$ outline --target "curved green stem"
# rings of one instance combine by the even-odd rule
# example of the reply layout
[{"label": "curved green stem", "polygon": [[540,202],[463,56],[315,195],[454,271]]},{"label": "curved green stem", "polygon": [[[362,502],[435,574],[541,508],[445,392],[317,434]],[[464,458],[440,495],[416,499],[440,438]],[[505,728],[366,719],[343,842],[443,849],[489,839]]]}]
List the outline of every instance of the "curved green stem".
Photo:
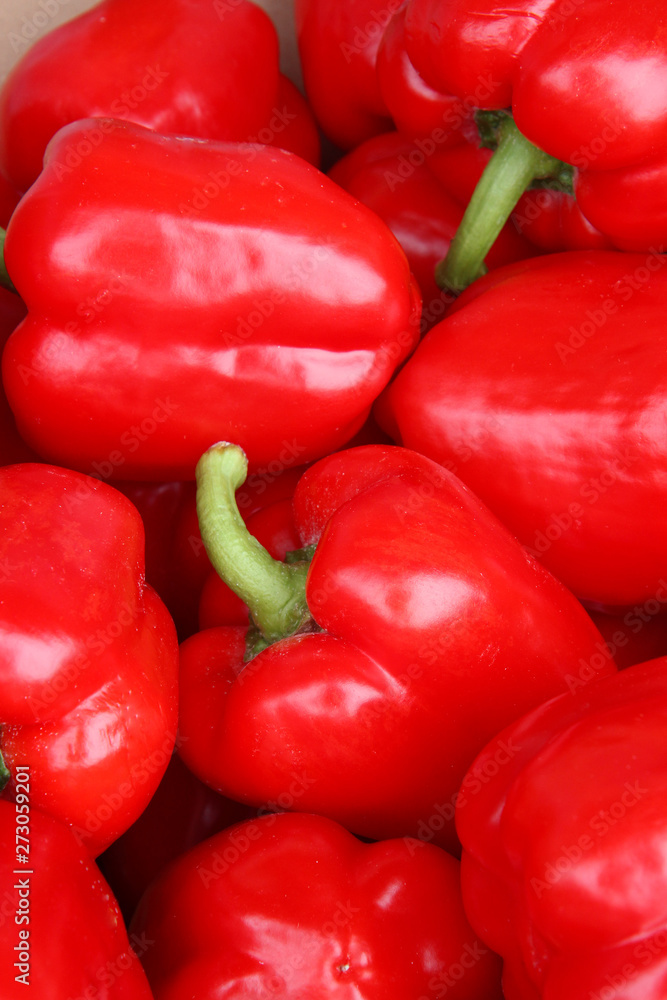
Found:
[{"label": "curved green stem", "polygon": [[4,256],[4,247],[6,236],[6,231],[0,227],[0,286],[4,287],[12,292],[16,293],[16,289],[13,284],[6,268]]},{"label": "curved green stem", "polygon": [[484,260],[522,194],[532,181],[538,178],[555,177],[561,173],[564,164],[536,147],[519,131],[509,113],[500,124],[498,145],[478,183],[445,259],[436,268],[436,281],[439,287],[458,294],[485,272]]},{"label": "curved green stem", "polygon": [[197,491],[197,510],[202,538],[211,563],[224,581],[249,607],[253,620],[267,641],[272,642],[294,633],[309,619],[309,613],[305,596],[305,586],[308,564],[303,562],[288,564],[273,559],[263,546],[249,533],[236,505],[235,492],[245,481],[248,469],[246,455],[238,446],[222,442],[211,447],[201,458],[196,469]]}]

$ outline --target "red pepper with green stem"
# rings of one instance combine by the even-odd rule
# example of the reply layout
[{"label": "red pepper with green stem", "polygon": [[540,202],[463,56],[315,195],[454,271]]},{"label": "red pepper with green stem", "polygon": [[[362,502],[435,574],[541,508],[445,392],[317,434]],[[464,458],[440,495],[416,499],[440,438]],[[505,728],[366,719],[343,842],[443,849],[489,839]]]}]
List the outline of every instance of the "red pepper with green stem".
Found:
[{"label": "red pepper with green stem", "polygon": [[[420,296],[402,249],[384,223],[311,166],[290,153],[261,146],[204,142],[161,136],[133,124],[95,120],[66,126],[50,143],[44,170],[14,212],[7,233],[4,256],[11,279],[28,306],[28,317],[10,339],[3,356],[3,383],[23,437],[46,459],[107,478],[167,481],[192,478],[198,457],[214,440],[240,440],[255,470],[277,460],[307,462],[345,444],[366,421],[373,401],[419,338]],[[76,168],[67,165],[67,149],[92,132],[102,138]]]},{"label": "red pepper with green stem", "polygon": [[[242,624],[247,620],[247,609],[213,571],[200,535],[196,509],[195,486],[193,482],[177,481],[168,483],[115,481],[114,486],[130,499],[141,515],[146,535],[146,579],[164,602],[173,618],[181,641],[199,630],[199,608],[201,601],[207,604],[206,615],[220,613],[223,608],[243,617],[239,619]],[[237,503],[244,519],[249,521],[266,507],[272,508],[291,495],[304,468],[276,462],[255,472],[237,493]],[[277,534],[282,535],[285,526],[276,523]],[[297,453],[290,460],[299,458]]]},{"label": "red pepper with green stem", "polygon": [[[457,827],[463,844],[462,883],[464,902],[470,921],[485,943],[504,957],[503,991],[507,1000],[588,1000],[616,996],[625,1000],[663,1000],[667,986],[667,891],[664,860],[667,844],[664,731],[667,720],[667,659],[663,658],[630,667],[614,676],[593,681],[581,674],[571,677],[572,693],[549,701],[498,735],[477,758],[464,779],[457,814]],[[513,747],[513,758],[498,767],[499,747]]]},{"label": "red pepper with green stem", "polygon": [[[526,705],[534,705],[565,688],[565,676],[596,653],[601,638],[581,606],[559,583],[526,555],[499,522],[446,470],[405,449],[373,445],[344,451],[315,463],[301,478],[294,497],[294,518],[303,550],[276,562],[247,531],[233,504],[234,493],[246,475],[244,454],[234,446],[215,446],[200,460],[198,498],[202,535],[215,568],[250,608],[254,627],[207,629],[181,645],[180,754],[195,774],[222,793],[257,806],[269,803],[328,815],[358,833],[374,838],[419,833],[436,815],[436,842],[456,848],[451,819],[459,782],[480,745]],[[280,797],[298,776],[300,783],[286,805]],[[608,658],[601,671],[615,669]]]},{"label": "red pepper with green stem", "polygon": [[156,1000],[170,1000],[263,997],[372,1000],[447,995],[460,1000],[500,999],[498,959],[472,934],[461,905],[458,862],[441,849],[406,838],[365,845],[333,821],[316,816],[285,814],[259,817],[214,836],[174,862],[146,891],[131,926],[133,934],[154,942],[142,958]]},{"label": "red pepper with green stem", "polygon": [[138,956],[147,948],[147,943],[134,936],[129,940],[118,906],[94,861],[66,827],[34,806],[32,798],[33,781],[31,771],[23,771],[16,805],[0,800],[0,960],[2,964],[2,993],[4,1000],[15,1000],[32,995],[45,999],[92,997],[102,1000],[154,1000]]},{"label": "red pepper with green stem", "polygon": [[664,581],[667,558],[667,527],[664,516],[667,452],[664,436],[665,389],[666,385],[664,303],[667,292],[667,255],[592,251],[541,256],[499,268],[474,283],[450,309],[445,321],[432,329],[375,406],[376,417],[395,440],[454,470],[531,552],[583,601],[621,610],[654,598]]},{"label": "red pepper with green stem", "polygon": [[17,798],[17,770],[28,765],[31,775],[31,803],[72,826],[79,842],[93,855],[100,853],[136,819],[148,802],[169,762],[176,738],[178,702],[177,681],[177,640],[173,623],[160,599],[144,581],[144,532],[139,514],[126,498],[110,486],[75,472],[41,464],[18,464],[0,469],[2,587],[0,657],[0,744],[5,798]]},{"label": "red pepper with green stem", "polygon": [[152,0],[106,0],[44,35],[17,62],[0,91],[0,171],[21,191],[26,191],[41,172],[44,152],[52,136],[62,127],[77,120],[100,116],[131,121],[160,132],[223,141],[283,143],[306,157],[319,156],[317,135],[310,109],[291,83],[279,73],[277,34],[264,9],[248,0],[236,0],[232,3],[193,3],[186,0],[166,0],[157,19]]},{"label": "red pepper with green stem", "polygon": [[[421,145],[395,131],[369,139],[337,162],[328,174],[339,185],[374,211],[387,224],[402,246],[419,285],[422,297],[422,331],[427,330],[441,318],[454,297],[437,287],[434,275],[436,266],[448,250],[463,216],[467,202],[490,157],[490,152],[470,142],[462,141],[450,148]],[[534,245],[520,235],[510,222],[502,230],[486,258],[490,268],[534,255],[537,251]]]},{"label": "red pepper with green stem", "polygon": [[661,0],[652,0],[638,8],[622,0],[596,0],[578,6],[575,14],[563,13],[558,4],[523,3],[510,12],[491,0],[472,6],[465,0],[409,0],[405,18],[408,57],[429,85],[441,93],[454,95],[480,109],[499,113],[498,148],[470,205],[461,230],[439,275],[440,283],[459,291],[480,275],[485,253],[525,187],[536,178],[559,180],[574,168],[572,184],[581,210],[586,219],[620,249],[645,251],[667,244],[667,202],[664,195],[667,164],[667,49],[664,44],[665,10]]}]

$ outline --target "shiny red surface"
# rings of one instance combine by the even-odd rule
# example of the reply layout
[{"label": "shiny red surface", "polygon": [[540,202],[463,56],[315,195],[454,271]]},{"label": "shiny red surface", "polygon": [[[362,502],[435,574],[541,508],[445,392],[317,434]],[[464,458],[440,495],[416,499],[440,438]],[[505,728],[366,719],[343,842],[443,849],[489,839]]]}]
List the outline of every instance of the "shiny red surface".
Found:
[{"label": "shiny red surface", "polygon": [[395,439],[454,470],[534,555],[583,600],[621,607],[652,599],[665,573],[667,531],[663,513],[667,475],[667,452],[664,445],[665,367],[663,310],[667,284],[665,256],[594,251],[543,256],[498,269],[473,284],[450,311],[448,317],[429,333],[376,406],[376,416]]},{"label": "shiny red surface", "polygon": [[665,657],[627,668],[616,676],[574,685],[571,693],[550,701],[504,731],[483,750],[464,779],[456,823],[463,843],[462,884],[466,912],[482,939],[505,959],[503,986],[506,1000],[588,1000],[613,994],[626,1000],[662,1000],[667,990],[665,884],[665,856],[667,849],[664,730],[667,719],[667,661]]},{"label": "shiny red surface", "polygon": [[158,17],[152,0],[105,0],[87,12],[42,36],[20,59],[4,83],[0,96],[0,169],[20,191],[25,191],[41,171],[44,151],[51,137],[62,127],[77,120],[93,117],[129,120],[159,132],[219,140],[251,141],[261,128],[267,128],[277,108],[279,91],[278,42],[274,25],[261,7],[246,0],[201,3],[196,0],[163,0]]},{"label": "shiny red surface", "polygon": [[[329,172],[330,178],[374,211],[387,224],[402,246],[419,285],[422,297],[422,328],[424,332],[442,318],[454,298],[435,283],[435,267],[445,256],[463,216],[467,202],[490,157],[490,152],[459,136],[459,144],[452,148],[434,141],[421,143],[394,131],[369,139],[337,162]],[[510,221],[503,229],[488,254],[486,264],[491,268],[533,255],[536,251],[534,244],[521,237]]]},{"label": "shiny red surface", "polygon": [[[632,5],[623,0],[588,0],[584,3],[564,4],[546,0],[521,0],[510,8],[489,0],[471,5],[465,0],[409,0],[405,13],[407,55],[427,84],[440,93],[454,96],[476,108],[499,109],[511,107],[518,129],[536,146],[575,168],[575,191],[584,217],[619,249],[648,250],[667,243],[667,210],[661,190],[665,189],[667,134],[667,51],[663,39],[667,24],[667,13],[661,0]],[[592,244],[579,242],[567,246],[578,249]]]},{"label": "shiny red surface", "polygon": [[[0,894],[2,898],[0,926],[0,959],[3,968],[2,996],[8,1000],[14,1000],[33,995],[43,1000],[92,996],[99,1000],[153,1000],[139,957],[145,947],[135,938],[129,939],[118,906],[98,868],[68,828],[29,805],[27,865],[17,864],[17,811],[12,803],[0,802]],[[27,784],[27,798],[32,799],[32,778],[31,774]]]},{"label": "shiny red surface", "polygon": [[109,122],[101,142],[75,166],[69,166],[68,150],[101,125],[91,121],[63,128],[50,145],[46,169],[21,202],[9,225],[5,250],[8,271],[28,306],[29,316],[12,338],[3,357],[3,382],[23,437],[50,461],[108,478],[170,481],[191,478],[200,455],[217,440],[231,440],[244,447],[254,472],[266,463],[302,464],[345,444],[366,420],[371,404],[418,338],[420,298],[403,251],[385,224],[310,165],[288,153],[263,147],[206,143],[160,136],[131,124]]},{"label": "shiny red surface", "polygon": [[147,891],[131,924],[132,932],[154,942],[143,958],[155,1000],[280,997],[350,1000],[394,1000],[431,995],[443,990],[459,1000],[495,1000],[500,997],[497,958],[474,938],[461,907],[457,861],[433,846],[402,840],[364,845],[337,824],[317,816],[284,814],[257,818],[215,836],[176,861]]},{"label": "shiny red surface", "polygon": [[[480,747],[509,720],[567,688],[567,679],[598,653],[599,634],[578,601],[526,554],[497,520],[447,471],[409,451],[372,445],[329,456],[304,473],[295,494],[294,513],[302,544],[319,543],[309,573],[306,595],[311,614],[321,630],[278,641],[243,665],[245,628],[208,628],[181,645],[181,756],[203,781],[230,797],[259,806],[268,803],[330,816],[355,832],[374,838],[415,834],[456,849],[452,818],[459,782]],[[281,797],[297,774],[309,777],[286,800]],[[615,670],[609,657],[603,658],[601,673]]]},{"label": "shiny red surface", "polygon": [[390,0],[384,5],[368,0],[296,0],[295,5],[297,40],[306,93],[315,116],[326,136],[342,149],[350,149],[373,135],[385,132],[392,127],[391,117],[382,97],[375,69],[378,49],[383,31],[394,12],[400,7],[402,0]]},{"label": "shiny red surface", "polygon": [[16,768],[27,763],[31,769],[31,803],[73,826],[79,843],[96,855],[132,823],[148,802],[168,764],[177,734],[177,644],[174,626],[162,602],[144,582],[143,529],[138,512],[119,492],[95,479],[43,464],[10,465],[1,470],[2,518],[0,553],[4,569],[0,618],[0,749],[12,778],[3,795],[14,797]]}]

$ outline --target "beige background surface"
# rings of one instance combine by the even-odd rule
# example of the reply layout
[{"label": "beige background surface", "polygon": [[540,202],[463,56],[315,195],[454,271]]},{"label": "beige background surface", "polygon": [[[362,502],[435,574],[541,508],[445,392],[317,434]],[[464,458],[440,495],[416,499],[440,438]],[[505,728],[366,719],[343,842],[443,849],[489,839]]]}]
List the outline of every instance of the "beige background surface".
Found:
[{"label": "beige background surface", "polygon": [[[0,0],[0,85],[16,61],[36,40],[57,25],[71,19],[78,14],[95,5],[94,0]],[[293,0],[254,0],[269,13],[275,23],[280,39],[282,68],[296,83],[300,82],[293,22]],[[156,16],[160,16],[161,0],[152,0],[156,8]],[[201,0],[201,2],[212,2],[212,0]]]}]

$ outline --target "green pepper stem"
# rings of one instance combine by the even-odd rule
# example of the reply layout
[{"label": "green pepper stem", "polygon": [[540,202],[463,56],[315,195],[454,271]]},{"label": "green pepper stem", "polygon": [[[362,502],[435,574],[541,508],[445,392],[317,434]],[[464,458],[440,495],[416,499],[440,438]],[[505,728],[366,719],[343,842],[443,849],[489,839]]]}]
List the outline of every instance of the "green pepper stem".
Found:
[{"label": "green pepper stem", "polygon": [[7,271],[4,256],[4,248],[6,236],[6,231],[0,227],[0,286],[4,287],[12,292],[16,293],[16,290]]},{"label": "green pepper stem", "polygon": [[202,538],[211,563],[224,581],[248,606],[254,623],[269,642],[274,642],[297,631],[310,618],[304,593],[308,567],[306,563],[283,563],[273,559],[264,547],[249,533],[238,510],[234,493],[245,482],[248,468],[246,456],[240,447],[222,442],[211,447],[200,459],[196,469],[197,491],[197,511]]},{"label": "green pepper stem", "polygon": [[511,116],[507,115],[500,126],[498,146],[488,163],[478,183],[445,259],[437,265],[435,275],[439,287],[458,294],[485,272],[484,260],[520,197],[532,181],[538,178],[558,176],[564,166],[561,162],[545,153],[529,141],[518,129]]}]

